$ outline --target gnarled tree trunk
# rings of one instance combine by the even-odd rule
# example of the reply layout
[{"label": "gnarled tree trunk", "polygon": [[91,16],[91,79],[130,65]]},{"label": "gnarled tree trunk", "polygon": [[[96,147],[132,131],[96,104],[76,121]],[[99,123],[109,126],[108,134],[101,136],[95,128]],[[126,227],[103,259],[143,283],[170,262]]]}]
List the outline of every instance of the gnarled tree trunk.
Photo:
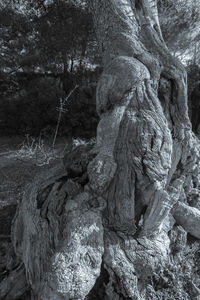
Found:
[{"label": "gnarled tree trunk", "polygon": [[[97,108],[101,118],[97,134],[98,155],[91,165],[89,174],[91,184],[94,180],[94,190],[98,189],[98,183],[102,194],[101,179],[104,173],[109,172],[111,168],[114,173],[110,177],[109,189],[105,188],[108,201],[108,213],[109,223],[120,228],[128,227],[130,232],[136,231],[135,222],[139,221],[141,214],[145,211],[142,229],[143,233],[150,233],[158,229],[169,210],[175,203],[174,192],[172,198],[170,188],[174,179],[178,179],[182,182],[185,171],[177,173],[177,166],[182,160],[183,152],[187,151],[189,157],[191,150],[189,144],[191,136],[191,127],[187,110],[187,89],[186,74],[183,65],[170,54],[163,40],[159,24],[156,1],[127,1],[91,1],[91,5],[97,30],[99,42],[102,47],[104,62],[104,71],[100,79],[97,90]],[[99,177],[97,172],[93,172],[94,166],[102,160],[102,167]],[[187,150],[183,151],[183,145]]]},{"label": "gnarled tree trunk", "polygon": [[[199,160],[199,142],[193,134],[188,116],[187,101],[187,79],[185,70],[181,63],[170,54],[163,39],[159,24],[156,0],[90,0],[90,5],[103,58],[104,70],[97,86],[97,109],[100,119],[97,131],[97,140],[94,146],[79,147],[65,156],[64,164],[67,170],[66,175],[61,168],[36,180],[32,186],[28,187],[16,216],[13,228],[13,241],[16,252],[24,263],[27,281],[32,290],[33,299],[157,299],[158,292],[152,282],[153,278],[162,285],[166,276],[174,278],[171,269],[178,264],[178,257],[173,253],[174,245],[180,250],[187,244],[187,231],[196,238],[200,238],[200,215],[198,197],[200,181],[198,168]],[[199,293],[195,282],[191,282],[193,296]],[[187,299],[186,292],[182,291],[183,299]],[[165,270],[171,275],[164,275]]]}]

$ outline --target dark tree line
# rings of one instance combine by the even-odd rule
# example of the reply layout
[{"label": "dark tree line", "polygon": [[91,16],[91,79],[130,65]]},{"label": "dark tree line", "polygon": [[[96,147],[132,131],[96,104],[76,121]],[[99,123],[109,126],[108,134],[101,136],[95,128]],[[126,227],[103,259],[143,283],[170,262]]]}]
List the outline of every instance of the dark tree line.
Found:
[{"label": "dark tree line", "polygon": [[[95,34],[93,21],[88,6],[88,2],[75,0],[30,1],[18,0],[1,1],[0,9],[1,50],[0,57],[0,91],[1,99],[0,118],[1,122],[0,130],[6,134],[22,134],[29,133],[37,136],[42,129],[50,124],[55,128],[56,116],[55,111],[61,97],[65,97],[78,83],[80,87],[73,97],[76,104],[80,98],[85,99],[85,107],[83,111],[87,111],[87,104],[93,99],[92,105],[94,109],[95,93],[95,86],[101,71],[101,58]],[[195,1],[185,1],[181,0],[175,3],[171,0],[165,1],[158,1],[159,18],[164,38],[173,55],[180,55],[188,60],[190,74],[189,79],[190,89],[189,98],[194,103],[195,91],[192,97],[192,90],[198,89],[199,76],[197,71],[199,60],[199,4]],[[78,129],[86,120],[76,112],[68,112],[60,133],[64,133],[63,128],[69,127],[70,134],[83,134]],[[94,135],[97,123],[93,122],[92,129],[88,127],[86,136]],[[44,103],[48,103],[49,113],[43,117]],[[198,123],[196,115],[193,128],[197,131]],[[27,108],[27,99],[30,99],[30,109]],[[196,104],[191,104],[190,108],[192,116],[192,107],[196,107]],[[95,115],[95,111],[91,108],[91,114]],[[91,82],[93,87],[89,88]]]}]

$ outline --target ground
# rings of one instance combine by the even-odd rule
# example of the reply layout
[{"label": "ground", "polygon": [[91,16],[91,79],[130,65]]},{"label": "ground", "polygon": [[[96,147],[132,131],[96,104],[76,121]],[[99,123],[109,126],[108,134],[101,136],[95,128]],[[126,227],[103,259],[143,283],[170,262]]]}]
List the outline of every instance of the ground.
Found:
[{"label": "ground", "polygon": [[11,243],[11,224],[18,204],[22,196],[24,189],[27,184],[32,182],[33,178],[43,171],[51,168],[57,164],[61,164],[64,151],[66,147],[66,138],[58,139],[54,151],[51,146],[51,140],[47,140],[47,138],[43,144],[43,140],[33,139],[29,137],[7,137],[0,137],[0,215],[0,282],[4,277],[5,273],[7,272],[5,266],[6,262],[7,250]]},{"label": "ground", "polygon": [[[34,152],[34,148],[31,152],[30,146],[29,149],[24,137],[18,137],[14,138],[2,137],[0,140],[0,179],[1,183],[0,190],[0,207],[5,205],[6,203],[10,205],[13,204],[17,204],[20,199],[22,193],[26,184],[32,181],[33,178],[42,170],[50,168],[56,163],[61,162],[62,154],[62,150],[65,146],[64,138],[57,143],[54,156],[53,153],[49,153],[50,151],[50,146],[48,142],[49,141],[45,142],[45,145],[41,151],[38,150]],[[44,157],[44,153],[42,151],[45,151],[46,146],[49,156],[50,157]],[[24,144],[26,144],[27,148],[24,150]],[[35,144],[38,142],[36,140]]]},{"label": "ground", "polygon": [[[58,164],[62,164],[64,152],[69,150],[67,140],[63,138],[57,141],[54,151],[51,146],[52,140],[45,140],[44,144],[42,140],[34,139],[30,137],[1,137],[0,140],[0,238],[0,283],[9,274],[9,270],[13,269],[13,264],[17,264],[16,258],[12,259],[13,251],[11,241],[11,225],[17,206],[20,201],[26,185],[32,182],[34,177]],[[169,263],[164,270],[161,265],[151,277],[151,281],[148,287],[148,295],[147,300],[154,299],[200,300],[200,271],[199,267],[200,257],[200,242],[185,232],[181,226],[176,225],[170,233],[171,245],[171,254],[169,257]],[[104,299],[105,282],[107,285],[108,277],[107,273],[103,270],[102,276],[88,295],[89,300]],[[30,300],[30,293],[19,299],[23,300]],[[77,139],[76,143],[80,143]]]}]

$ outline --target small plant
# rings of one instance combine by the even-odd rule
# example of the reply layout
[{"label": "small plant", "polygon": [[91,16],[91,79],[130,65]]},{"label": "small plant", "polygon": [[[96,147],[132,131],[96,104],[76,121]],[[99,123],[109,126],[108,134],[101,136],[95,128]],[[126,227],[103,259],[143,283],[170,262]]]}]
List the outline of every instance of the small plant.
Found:
[{"label": "small plant", "polygon": [[62,118],[62,114],[67,112],[66,105],[68,101],[68,100],[76,89],[78,88],[78,85],[76,85],[73,90],[71,90],[67,97],[63,98],[65,99],[61,98],[59,100],[59,106],[55,109],[59,112],[57,122],[56,128],[53,140],[52,146],[54,149],[56,140],[57,137],[60,124]]},{"label": "small plant", "polygon": [[26,134],[26,139],[22,144],[19,150],[16,152],[15,157],[18,159],[25,161],[29,160],[33,160],[36,165],[38,166],[42,166],[50,163],[50,161],[56,158],[55,153],[52,149],[52,148],[46,145],[45,144],[43,139],[41,139],[41,135],[39,138],[34,138],[32,137],[28,134]]},{"label": "small plant", "polygon": [[89,141],[79,138],[74,138],[72,139],[73,143],[73,148],[75,148],[81,145],[95,144],[96,140],[95,138],[91,138]]}]

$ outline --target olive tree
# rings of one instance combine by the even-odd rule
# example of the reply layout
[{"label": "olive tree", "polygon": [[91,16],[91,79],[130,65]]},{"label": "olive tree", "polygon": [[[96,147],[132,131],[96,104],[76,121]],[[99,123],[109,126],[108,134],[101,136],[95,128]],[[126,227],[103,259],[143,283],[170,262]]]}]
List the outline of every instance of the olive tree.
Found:
[{"label": "olive tree", "polygon": [[[98,83],[96,97],[98,113],[100,117],[95,145],[82,145],[65,153],[64,168],[60,166],[38,178],[27,188],[14,220],[13,229],[13,243],[15,252],[22,263],[26,276],[21,273],[21,282],[26,282],[32,292],[34,299],[157,299],[151,279],[156,272],[163,279],[164,270],[169,268],[169,261],[173,258],[175,267],[178,262],[172,252],[172,244],[187,243],[187,233],[199,239],[200,212],[198,208],[199,180],[199,141],[192,132],[188,115],[187,98],[187,78],[185,69],[178,59],[172,56],[166,45],[160,28],[156,0],[90,0],[89,4],[92,13],[99,45],[101,49],[104,69]],[[11,279],[7,277],[7,286]]]}]

